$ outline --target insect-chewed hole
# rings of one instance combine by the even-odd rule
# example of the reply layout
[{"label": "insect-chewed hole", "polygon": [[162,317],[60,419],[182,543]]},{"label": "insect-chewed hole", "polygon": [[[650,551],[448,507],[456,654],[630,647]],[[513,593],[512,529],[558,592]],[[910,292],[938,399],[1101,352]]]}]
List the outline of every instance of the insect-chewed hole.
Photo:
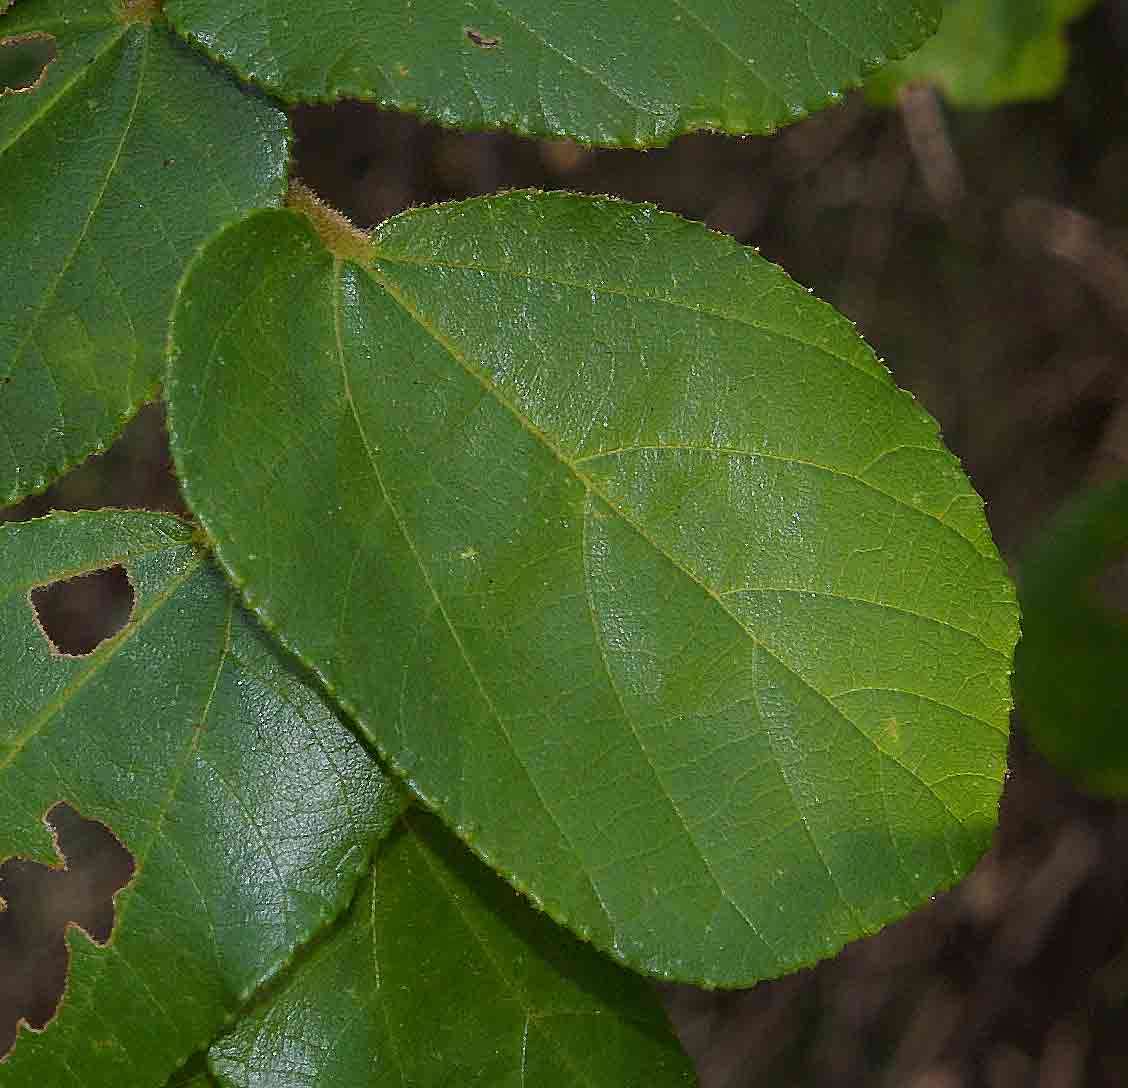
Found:
[{"label": "insect-chewed hole", "polygon": [[119,565],[106,569],[34,589],[30,592],[30,601],[40,626],[55,650],[64,655],[83,656],[92,652],[97,646],[123,629],[129,621],[134,604],[134,590],[124,569]]},{"label": "insect-chewed hole", "polygon": [[97,944],[104,945],[111,937],[115,919],[114,895],[128,884],[135,870],[135,859],[104,823],[85,818],[66,802],[58,802],[44,817],[55,837],[57,852],[64,865],[50,866],[16,857],[0,863],[0,972],[0,1062],[15,1045],[21,1021],[35,1031],[43,1030],[55,1015],[66,987],[69,959],[64,933],[69,925],[77,925]]},{"label": "insect-chewed hole", "polygon": [[0,39],[0,95],[33,91],[42,81],[50,64],[57,58],[56,39],[50,34],[36,33]]},{"label": "insect-chewed hole", "polygon": [[465,34],[468,40],[479,48],[486,49],[490,49],[497,48],[501,43],[501,37],[488,35],[473,27],[465,27]]}]

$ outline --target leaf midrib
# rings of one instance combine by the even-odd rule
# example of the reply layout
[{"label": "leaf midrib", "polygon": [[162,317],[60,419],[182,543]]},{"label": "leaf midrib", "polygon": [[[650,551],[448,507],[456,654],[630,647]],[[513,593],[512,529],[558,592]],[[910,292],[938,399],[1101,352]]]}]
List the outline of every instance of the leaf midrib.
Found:
[{"label": "leaf midrib", "polygon": [[[382,250],[377,236],[374,265],[365,269],[371,274],[380,275],[377,266],[383,264],[461,271],[515,279],[573,290],[598,293],[635,301],[668,306],[723,321],[732,322],[804,347],[874,381],[885,391],[897,390],[887,374],[868,368],[820,343],[803,337],[797,333],[741,314],[665,295],[632,290],[621,284],[596,284],[509,267],[410,255]],[[871,459],[860,474],[810,463],[842,477],[848,478],[906,508],[931,519],[972,548],[981,557],[990,558],[971,537],[936,513],[910,503],[864,478],[863,472],[899,448],[911,448],[950,457],[943,448],[900,443],[895,448],[883,451]],[[574,464],[623,451],[598,451],[574,460]],[[732,450],[743,455],[773,457],[770,453],[748,450]],[[408,211],[391,222],[398,223],[415,213]],[[724,451],[716,447],[700,447],[704,450]],[[776,288],[773,284],[765,294]]]},{"label": "leaf midrib", "polygon": [[[489,377],[470,364],[457,347],[420,312],[397,286],[384,276],[376,266],[363,269],[374,281],[434,343],[438,346],[470,377],[482,385],[488,394],[517,421],[519,425],[560,462],[590,494],[596,495],[661,556],[715,602],[718,608],[758,647],[768,654],[838,715],[842,715],[826,695],[799,673],[768,646],[725,604],[723,597],[665,548],[606,492],[595,479],[582,472],[576,461],[568,457],[549,436],[508,399]],[[967,711],[960,712],[996,729],[994,724]]]},{"label": "leaf midrib", "polygon": [[369,441],[353,397],[343,341],[341,299],[342,260],[334,259],[330,281],[331,286],[336,354],[341,371],[345,400],[362,443],[374,477],[398,530],[408,549],[456,647],[472,679],[487,710],[496,723],[544,810],[551,820],[562,840],[579,864],[605,916],[609,930],[614,931],[614,927],[589,871],[582,863],[582,858],[544,797],[536,780],[523,761],[516,756],[517,749],[505,720],[498,709],[467,649],[462,637],[437,590],[399,509],[386,485],[373,449]]},{"label": "leaf midrib", "polygon": [[[842,712],[830,698],[762,641],[728,607],[722,597],[668,551],[604,492],[595,481],[582,472],[549,437],[508,400],[487,376],[478,371],[446,337],[430,323],[375,265],[365,270],[373,280],[404,312],[433,341],[470,377],[479,382],[501,407],[508,411],[516,421],[566,468],[590,495],[596,495],[651,547],[659,555],[714,601],[717,607],[751,642],[814,695],[833,716],[855,732],[874,749],[879,759],[889,759],[909,774],[934,797],[956,825],[962,826],[963,822],[936,790],[913,769],[879,747],[873,739],[852,719]],[[793,796],[793,802],[829,878],[862,932],[867,930],[855,908],[843,893],[833,870],[826,861],[802,810]],[[711,872],[710,861],[681,815],[675,801],[659,778],[659,786],[706,869]],[[507,738],[508,732],[483,687],[483,683],[470,661],[458,635],[448,617],[447,623],[490,708]],[[445,615],[445,610],[410,539],[401,525],[436,602]],[[339,283],[341,264],[338,260],[333,267],[333,284]],[[792,787],[777,758],[777,770],[790,791]],[[542,807],[559,829],[555,816],[541,798]],[[717,882],[723,898],[735,906],[723,885]],[[967,715],[998,731],[997,726],[975,715]],[[344,366],[343,345],[338,334],[338,345]],[[642,747],[643,756],[650,762],[646,748]],[[390,496],[384,488],[385,499],[391,504]],[[608,681],[615,685],[608,668]],[[590,883],[591,877],[585,866],[584,871]],[[373,459],[373,470],[379,472]]]},{"label": "leaf midrib", "polygon": [[[411,255],[400,252],[389,252],[381,247],[377,229],[375,262],[388,264],[471,272],[515,279],[588,292],[593,291],[630,300],[664,305],[731,322],[772,334],[819,352],[878,382],[884,390],[892,384],[888,377],[877,371],[865,368],[846,356],[835,353],[825,345],[804,338],[795,333],[740,314],[670,296],[633,290],[621,284],[593,283],[482,262],[459,261]],[[417,213],[411,209],[389,221],[390,224],[401,224]],[[765,295],[783,284],[772,284]]]}]

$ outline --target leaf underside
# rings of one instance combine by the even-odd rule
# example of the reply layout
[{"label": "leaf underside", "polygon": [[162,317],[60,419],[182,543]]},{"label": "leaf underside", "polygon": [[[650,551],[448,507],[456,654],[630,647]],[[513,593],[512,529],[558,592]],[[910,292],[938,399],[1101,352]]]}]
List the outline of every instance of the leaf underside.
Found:
[{"label": "leaf underside", "polygon": [[125,20],[118,0],[23,0],[0,19],[0,38],[42,33],[54,37],[57,56],[34,91],[0,96],[0,221],[5,225],[0,264],[0,506],[46,486],[65,469],[108,444],[138,407],[154,395],[161,371],[169,311],[183,267],[198,245],[220,226],[280,197],[288,156],[288,124],[282,111],[241,89],[170,34],[164,23]]},{"label": "leaf underside", "polygon": [[222,1084],[231,1088],[339,1088],[343,1086],[512,1086],[667,1088],[694,1084],[691,1066],[677,1044],[651,987],[532,911],[520,896],[485,869],[431,815],[411,811],[383,849],[346,922],[306,959],[268,1003],[245,1018],[210,1050],[210,1065]]},{"label": "leaf underside", "polygon": [[662,143],[692,128],[715,128],[734,133],[766,133],[829,103],[890,57],[904,56],[936,29],[941,0],[666,0],[641,6],[631,0],[518,0],[505,4],[492,0],[419,0],[407,5],[348,0],[330,6],[274,0],[167,0],[165,12],[178,31],[242,75],[290,101],[334,101],[348,96],[415,112],[445,124],[466,127],[506,126],[524,134],[571,137],[596,144],[645,146]]},{"label": "leaf underside", "polygon": [[[135,859],[135,876],[116,898],[115,927],[108,947],[97,947],[75,928],[68,931],[69,973],[62,1010],[41,1034],[23,1030],[0,1072],[5,1087],[162,1085],[190,1054],[206,1045],[254,989],[285,966],[298,947],[344,909],[367,868],[375,842],[400,814],[399,794],[361,745],[272,645],[192,539],[192,529],[173,517],[136,512],[88,512],[0,526],[0,659],[6,663],[0,683],[0,859],[16,855],[48,864],[59,863],[43,814],[61,800],[108,827]],[[133,616],[122,632],[85,657],[58,656],[38,627],[27,595],[32,587],[121,563],[137,595]]]},{"label": "leaf underside", "polygon": [[915,53],[882,69],[872,80],[868,89],[870,99],[888,104],[896,100],[897,92],[908,83],[925,82],[937,85],[952,105],[970,108],[992,108],[1005,104],[1053,97],[1060,90],[1068,69],[1069,47],[1065,32],[1067,24],[1093,5],[1094,0],[947,0],[939,32]]},{"label": "leaf underside", "polygon": [[187,275],[174,317],[168,394],[174,455],[189,502],[214,540],[220,560],[270,627],[311,665],[415,790],[493,866],[557,918],[626,964],[665,978],[743,986],[811,962],[904,913],[965,873],[989,841],[1003,779],[1017,613],[1013,590],[990,539],[980,502],[926,414],[892,380],[847,322],[749,249],[653,208],[558,194],[518,193],[408,213],[379,228],[366,266],[334,258],[299,214],[260,212],[213,240]]}]

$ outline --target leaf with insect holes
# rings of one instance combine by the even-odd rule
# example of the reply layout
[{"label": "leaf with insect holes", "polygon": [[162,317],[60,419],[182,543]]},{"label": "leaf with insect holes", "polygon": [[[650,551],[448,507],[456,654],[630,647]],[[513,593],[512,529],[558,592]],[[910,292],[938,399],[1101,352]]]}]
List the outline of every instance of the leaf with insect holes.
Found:
[{"label": "leaf with insect holes", "polygon": [[[0,658],[5,662],[0,699],[0,859],[17,856],[46,865],[59,863],[44,815],[60,801],[108,828],[133,858],[135,875],[114,901],[113,933],[107,947],[98,947],[74,928],[67,934],[70,962],[62,1009],[41,1034],[22,1030],[0,1073],[5,1088],[159,1086],[192,1054],[207,1044],[253,990],[287,964],[297,948],[343,910],[368,865],[375,840],[389,829],[400,810],[399,794],[364,749],[244,611],[181,520],[139,512],[88,512],[0,526]],[[135,592],[134,612],[125,628],[86,657],[59,656],[38,628],[29,598],[31,588],[116,564],[124,566]]]},{"label": "leaf with insect holes", "polygon": [[0,98],[7,94],[27,92],[36,88],[56,56],[55,41],[50,35],[33,34],[0,41]]},{"label": "leaf with insect holes", "polygon": [[559,1088],[688,1088],[695,1080],[650,986],[554,926],[474,858],[433,817],[413,809],[381,849],[374,870],[342,926],[298,965],[283,985],[212,1046],[209,1057],[213,1070],[229,1088],[388,1088],[457,1085],[461,1088],[532,1085]]},{"label": "leaf with insect holes", "polygon": [[211,241],[186,275],[172,323],[169,398],[172,446],[186,496],[250,604],[317,672],[411,786],[495,868],[561,920],[626,964],[666,978],[739,986],[807,964],[908,911],[967,872],[991,838],[1004,771],[1017,605],[976,495],[927,414],[899,389],[847,322],[750,249],[654,208],[560,194],[522,192],[405,213],[334,255],[298,212],[260,212]]},{"label": "leaf with insect holes", "polygon": [[887,66],[874,76],[867,89],[871,100],[891,105],[902,87],[917,82],[934,83],[954,106],[984,108],[1051,97],[1059,92],[1068,68],[1069,48],[1065,31],[1068,23],[1092,7],[1095,0],[946,0],[940,31],[915,54]]},{"label": "leaf with insect holes", "polygon": [[288,160],[288,124],[281,110],[245,92],[170,34],[151,3],[122,4],[120,0],[24,0],[0,17],[0,40],[49,41],[55,57],[34,89],[0,96],[0,222],[5,225],[0,261],[0,506],[42,488],[68,467],[107,445],[127,419],[156,392],[174,289],[189,256],[218,227],[257,206],[278,202]]},{"label": "leaf with insect holes", "polygon": [[494,0],[416,0],[408,4],[374,5],[366,0],[347,0],[329,5],[273,0],[166,0],[165,11],[178,31],[245,77],[290,101],[330,101],[354,97],[417,113],[444,124],[471,127],[505,126],[530,135],[567,136],[595,144],[643,146],[664,143],[683,132],[707,127],[737,133],[767,133],[833,101],[890,57],[905,56],[937,28],[941,0],[667,0],[641,5],[634,0],[513,0],[505,5]]}]

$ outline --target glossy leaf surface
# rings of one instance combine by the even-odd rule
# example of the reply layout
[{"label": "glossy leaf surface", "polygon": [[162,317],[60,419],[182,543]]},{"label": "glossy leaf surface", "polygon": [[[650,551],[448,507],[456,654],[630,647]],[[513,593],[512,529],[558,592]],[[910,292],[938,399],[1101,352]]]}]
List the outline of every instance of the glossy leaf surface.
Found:
[{"label": "glossy leaf surface", "polygon": [[[285,965],[296,948],[346,906],[370,859],[374,841],[399,813],[398,797],[365,750],[265,637],[191,538],[191,529],[174,518],[137,512],[67,514],[0,527],[0,658],[5,662],[0,696],[0,860],[16,855],[49,865],[59,861],[43,815],[60,800],[109,828],[134,858],[134,878],[115,898],[113,937],[101,948],[76,929],[68,931],[69,971],[62,1008],[41,1034],[24,1029],[0,1071],[4,1088],[162,1086],[191,1053],[204,1047],[253,990]],[[60,657],[39,629],[28,596],[30,588],[112,564],[124,565],[137,595],[133,615],[122,632],[85,657]]]},{"label": "glossy leaf surface", "polygon": [[929,419],[841,318],[748,248],[653,208],[558,194],[519,193],[404,214],[381,227],[365,266],[333,257],[304,218],[289,210],[258,214],[212,241],[188,274],[174,318],[170,401],[173,449],[188,498],[253,607],[317,670],[413,788],[492,864],[564,922],[624,962],[665,977],[737,986],[808,963],[908,910],[964,873],[989,841],[1004,770],[1016,604],[974,492]]},{"label": "glossy leaf surface", "polygon": [[284,987],[210,1049],[211,1065],[223,1085],[235,1088],[337,1088],[341,1085],[494,1088],[534,1085],[555,1088],[669,1088],[694,1084],[691,1067],[678,1045],[650,986],[554,925],[478,862],[431,816],[416,811],[409,813],[378,857],[375,869],[343,926],[299,965]]},{"label": "glossy leaf surface", "polygon": [[[1128,588],[1124,576],[1128,551],[1128,481],[1098,487],[1073,499],[1045,527],[1022,565],[1023,636],[1016,660],[1016,686],[1024,725],[1036,745],[1055,765],[1094,793],[1128,795],[1128,684]],[[1119,569],[1120,579],[1106,580]]]},{"label": "glossy leaf surface", "polygon": [[0,220],[4,231],[0,260],[0,506],[45,486],[66,468],[109,443],[126,419],[156,391],[173,293],[188,257],[217,228],[256,206],[277,202],[287,161],[288,127],[282,111],[251,95],[172,36],[161,22],[141,19],[146,4],[124,9],[118,0],[23,0],[0,18],[0,37],[52,36],[57,54],[36,89],[0,96]]},{"label": "glossy leaf surface", "polygon": [[915,49],[937,26],[940,0],[666,0],[642,6],[632,0],[519,0],[506,4],[476,0],[416,0],[406,5],[349,0],[329,6],[276,0],[168,0],[164,9],[178,30],[246,77],[293,101],[363,98],[456,126],[506,126],[527,134],[574,137],[588,143],[642,145],[666,142],[683,131],[705,127],[739,133],[768,131],[829,103],[886,59]]},{"label": "glossy leaf surface", "polygon": [[946,0],[940,31],[913,55],[882,68],[868,87],[871,99],[891,103],[902,86],[916,81],[934,83],[952,104],[961,107],[989,108],[1005,104],[1053,97],[1060,89],[1068,68],[1069,48],[1065,33],[1067,24],[1093,5],[1094,0]]}]

